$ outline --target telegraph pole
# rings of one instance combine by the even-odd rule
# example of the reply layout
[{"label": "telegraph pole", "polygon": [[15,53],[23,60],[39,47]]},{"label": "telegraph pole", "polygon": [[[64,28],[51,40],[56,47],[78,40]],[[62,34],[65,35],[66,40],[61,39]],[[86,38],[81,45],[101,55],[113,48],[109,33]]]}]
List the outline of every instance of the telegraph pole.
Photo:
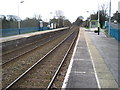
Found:
[{"label": "telegraph pole", "polygon": [[99,1],[98,3],[98,36],[100,33],[100,22],[99,24],[100,18],[99,7]]},{"label": "telegraph pole", "polygon": [[[22,2],[18,2],[18,17],[20,17],[19,12],[19,7],[20,3],[23,3],[25,1],[20,1]],[[19,33],[20,35],[20,27],[21,29],[20,23],[20,19],[18,22],[18,27]]]},{"label": "telegraph pole", "polygon": [[89,28],[91,28],[91,13],[88,11],[86,12],[90,14],[89,24]]},{"label": "telegraph pole", "polygon": [[110,35],[110,30],[111,18],[111,0],[110,0],[109,7],[109,26],[108,35]]}]

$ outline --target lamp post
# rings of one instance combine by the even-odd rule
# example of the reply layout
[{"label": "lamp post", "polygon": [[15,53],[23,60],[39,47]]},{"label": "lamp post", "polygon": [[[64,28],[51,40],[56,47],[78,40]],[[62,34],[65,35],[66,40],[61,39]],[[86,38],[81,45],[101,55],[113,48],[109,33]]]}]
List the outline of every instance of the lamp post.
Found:
[{"label": "lamp post", "polygon": [[99,7],[99,1],[98,4],[98,36],[100,32],[100,22],[99,24],[100,18]]},{"label": "lamp post", "polygon": [[[90,15],[89,24],[89,28],[91,28],[91,13]],[[88,10],[87,13],[90,13]]]},{"label": "lamp post", "polygon": [[63,16],[63,28],[65,24],[64,19],[65,21],[65,16]]},{"label": "lamp post", "polygon": [[109,26],[108,35],[110,35],[110,30],[111,18],[111,0],[110,0],[109,5]]},{"label": "lamp post", "polygon": [[50,17],[49,21],[50,29],[52,29],[52,24],[51,22],[52,18],[52,14],[54,13],[50,12]]},{"label": "lamp post", "polygon": [[[20,19],[18,22],[18,29],[20,35],[20,30],[21,26],[20,25]],[[25,2],[23,1],[22,1],[18,3],[18,18],[19,16],[19,4]]]}]

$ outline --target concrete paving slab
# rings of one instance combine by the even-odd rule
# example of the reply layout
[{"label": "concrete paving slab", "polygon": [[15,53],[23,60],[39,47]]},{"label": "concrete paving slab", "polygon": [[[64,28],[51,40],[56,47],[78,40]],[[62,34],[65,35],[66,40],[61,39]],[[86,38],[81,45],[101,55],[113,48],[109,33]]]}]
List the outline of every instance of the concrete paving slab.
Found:
[{"label": "concrete paving slab", "polygon": [[[114,46],[115,45],[110,45],[109,44],[113,44],[115,43],[115,41],[111,42],[105,40],[112,40],[110,39],[106,39],[106,38],[103,34],[101,38],[101,36],[98,36],[100,41],[99,43],[97,43],[97,36],[91,34],[91,36],[88,34],[92,33],[94,32],[84,32],[84,30],[85,29],[81,28],[81,31],[78,38],[77,45],[75,47],[74,53],[72,57],[72,63],[70,63],[70,67],[71,69],[68,68],[69,72],[66,76],[68,76],[67,79],[65,78],[66,82],[65,80],[63,84],[64,87],[66,83],[66,87],[63,88],[68,88],[68,89],[72,88],[72,89],[73,90],[73,88],[79,88],[81,90],[82,90],[82,88],[90,89],[95,90],[92,88],[100,88],[102,90],[118,90],[118,84],[116,80],[114,75],[118,75],[116,70],[117,70],[115,65],[117,65],[117,61],[113,61],[116,60],[115,56],[118,56],[116,55],[115,55],[109,51],[107,53],[103,52],[106,51],[110,49],[110,48]],[[106,45],[107,45],[111,46],[110,47],[106,49],[107,46]],[[109,67],[111,64],[111,68],[108,67],[108,64],[110,64]],[[110,50],[117,50],[116,48],[114,49],[113,48]],[[109,59],[110,57],[113,57],[110,61]],[[96,44],[101,44],[97,47]],[[96,39],[96,42],[93,41],[93,37],[95,41]],[[100,52],[99,48],[100,49],[102,48],[102,50]],[[107,55],[108,55],[108,58],[104,56]],[[106,65],[106,61],[108,61],[107,63]],[[112,74],[113,72],[116,74]],[[108,44],[105,42],[110,43]],[[105,47],[106,48],[103,48],[101,47]],[[101,41],[103,43],[100,43]],[[112,60],[113,58],[114,60]],[[103,54],[105,55],[102,55]],[[108,60],[105,60],[106,59]],[[112,73],[111,72],[112,70]]]},{"label": "concrete paving slab", "polygon": [[[118,88],[118,85],[115,79],[115,78],[111,72],[111,68],[108,67],[105,61],[106,58],[103,56],[101,54],[99,50],[96,46],[91,38],[88,33],[89,32],[85,32],[85,36],[87,43],[88,47],[90,51],[91,56],[94,63],[97,74],[97,75],[101,88]],[[102,43],[101,44],[103,44],[103,45],[101,45],[101,47],[104,45],[105,47],[105,45]],[[96,35],[94,38],[98,39],[97,38]],[[108,54],[110,51],[109,52],[106,51]],[[105,53],[104,51],[103,55]],[[114,74],[117,75],[117,74],[118,73]],[[99,35],[98,37],[100,38]],[[102,39],[100,40],[102,41]],[[97,43],[99,44],[100,44],[100,43]],[[111,64],[113,64],[112,62]],[[105,43],[105,40],[104,41]]]},{"label": "concrete paving slab", "polygon": [[77,73],[73,72],[75,73],[71,73],[68,81],[67,88],[98,88],[97,85],[97,84],[94,74],[90,73],[92,74],[88,73],[83,73],[75,72]]},{"label": "concrete paving slab", "polygon": [[113,75],[109,73],[111,72],[98,72],[97,74],[100,79],[110,80],[114,80],[113,76],[111,76]]},{"label": "concrete paving slab", "polygon": [[108,72],[109,70],[107,66],[103,63],[104,64],[95,64],[96,71],[99,72]]},{"label": "concrete paving slab", "polygon": [[91,61],[76,61],[76,59],[73,63],[72,69],[70,70],[74,71],[87,72],[94,72]]},{"label": "concrete paving slab", "polygon": [[100,83],[103,89],[104,88],[114,88],[118,89],[118,84],[114,82],[117,82],[114,80],[109,80],[103,79],[99,79]]},{"label": "concrete paving slab", "polygon": [[[73,58],[70,60],[73,61],[72,64],[72,66],[69,65],[70,68],[71,66],[71,69],[68,68],[68,70],[69,74],[67,74],[65,75],[67,76],[68,75],[68,77],[66,77],[64,82],[63,86],[65,86],[65,84],[66,84],[66,87],[63,88],[80,88],[78,89],[85,88],[92,88],[91,90],[93,90],[93,88],[99,88],[98,87],[98,85],[96,80],[95,73],[93,67],[93,66],[88,50],[87,45],[85,40],[84,35],[82,30],[80,30],[79,37],[78,37],[79,39],[77,43],[76,44],[74,52],[75,51],[73,54]],[[70,69],[70,71],[69,73],[69,71]]]},{"label": "concrete paving slab", "polygon": [[117,82],[118,82],[120,86],[120,81],[119,82],[117,81],[119,80],[120,80],[120,79],[119,74],[118,76],[119,71],[118,73],[119,70],[118,70],[120,62],[119,55],[118,56],[119,52],[120,48],[119,49],[120,43],[120,42],[119,42],[113,38],[109,37],[106,37],[104,33],[102,32],[101,31],[100,35],[98,35],[92,32],[86,32],[89,37],[89,39],[90,37],[94,45],[99,52],[103,59],[105,63],[111,72]]}]

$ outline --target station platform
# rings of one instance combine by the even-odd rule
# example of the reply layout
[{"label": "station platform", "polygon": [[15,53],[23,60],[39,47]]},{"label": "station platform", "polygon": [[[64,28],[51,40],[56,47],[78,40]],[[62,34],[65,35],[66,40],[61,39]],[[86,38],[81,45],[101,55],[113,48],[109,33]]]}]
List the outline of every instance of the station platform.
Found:
[{"label": "station platform", "polygon": [[42,31],[34,32],[23,34],[11,36],[5,37],[0,38],[0,44],[2,45],[0,45],[2,48],[2,53],[5,53],[13,51],[19,48],[20,47],[24,47],[22,46],[28,45],[33,42],[41,39],[46,37],[50,37],[50,36],[63,31],[64,30],[68,30],[69,27],[63,27],[65,28],[60,28],[49,30]]},{"label": "station platform", "polygon": [[78,37],[70,63],[62,86],[63,89],[72,89],[77,88],[81,90],[86,90],[85,88],[92,90],[100,90],[105,88],[105,90],[119,90],[118,86],[119,82],[118,73],[118,47],[119,41],[118,43],[115,39],[106,37],[103,32],[100,32],[100,36],[95,33],[90,31],[86,31],[85,28],[80,28],[80,31]]},{"label": "station platform", "polygon": [[47,33],[61,30],[69,28],[67,27],[63,27],[65,28],[61,28],[49,30],[41,31],[29,33],[17,35],[5,37],[0,38],[0,43],[1,43],[14,40],[18,39],[25,38],[33,36]]}]

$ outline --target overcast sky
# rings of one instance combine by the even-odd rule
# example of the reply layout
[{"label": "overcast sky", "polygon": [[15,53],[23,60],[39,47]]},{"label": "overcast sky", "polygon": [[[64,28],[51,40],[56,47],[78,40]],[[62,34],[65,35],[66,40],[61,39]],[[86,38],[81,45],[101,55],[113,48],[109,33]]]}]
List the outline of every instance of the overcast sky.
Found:
[{"label": "overcast sky", "polygon": [[[55,16],[55,11],[58,10],[62,10],[64,12],[64,16],[72,22],[74,22],[78,16],[82,16],[86,18],[87,17],[92,13],[96,12],[98,9],[98,1],[99,1],[99,5],[102,5],[104,2],[107,6],[110,4],[108,4],[110,0],[4,0],[0,0],[0,15],[18,15],[18,3],[19,5],[19,14],[20,12],[19,16],[23,19],[27,17],[32,17],[36,14],[40,14],[41,15],[43,20],[48,20],[54,16]],[[118,1],[120,1],[120,0],[111,0],[112,2],[112,13],[115,13],[118,9]],[[24,1],[24,3],[20,3],[20,1]],[[85,12],[88,11],[89,11],[89,13]]]}]

